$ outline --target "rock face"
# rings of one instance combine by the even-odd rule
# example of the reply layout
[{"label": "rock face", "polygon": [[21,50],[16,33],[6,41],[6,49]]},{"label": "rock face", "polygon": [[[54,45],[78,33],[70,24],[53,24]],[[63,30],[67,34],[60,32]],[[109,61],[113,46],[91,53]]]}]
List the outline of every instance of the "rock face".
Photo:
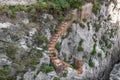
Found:
[{"label": "rock face", "polygon": [[120,80],[120,64],[116,64],[111,72],[110,76],[110,80]]},{"label": "rock face", "polygon": [[37,2],[37,0],[0,0],[0,5],[29,5],[33,3]]},{"label": "rock face", "polygon": [[[31,18],[28,18],[28,14],[23,11],[18,11],[14,20],[6,17],[6,15],[0,15],[0,71],[4,66],[8,66],[8,69],[11,69],[10,73],[12,74],[10,75],[15,75],[16,78],[11,80],[22,80],[20,79],[29,80],[55,80],[56,78],[62,80],[106,80],[110,79],[113,80],[117,79],[119,80],[119,74],[120,76],[119,69],[119,65],[118,63],[112,71],[112,69],[112,68],[120,59],[120,53],[119,55],[120,49],[120,24],[119,26],[120,18],[120,10],[119,12],[120,5],[119,0],[117,0],[117,4],[110,3],[105,1],[101,4],[100,8],[101,6],[100,12],[99,10],[97,14],[92,13],[86,17],[87,18],[80,21],[83,21],[79,23],[79,21],[74,21],[70,27],[62,36],[58,38],[56,44],[58,43],[59,45],[53,45],[56,46],[55,52],[58,57],[62,60],[70,64],[75,68],[77,67],[81,67],[81,64],[83,64],[82,69],[83,69],[83,73],[81,74],[77,74],[75,70],[69,67],[68,67],[65,72],[68,73],[63,75],[64,76],[58,75],[62,73],[56,73],[56,71],[53,67],[50,60],[49,53],[48,48],[47,50],[48,42],[53,37],[51,36],[55,33],[54,31],[57,26],[58,26],[58,22],[56,20],[52,15],[44,13],[38,16],[38,21],[40,22],[31,22]],[[36,2],[36,0],[15,0],[17,1],[11,0],[0,0],[0,4],[15,5],[19,4],[26,5]],[[82,62],[78,61],[82,59]],[[57,71],[61,71],[61,67],[60,69]],[[87,6],[87,11],[89,10]],[[111,70],[111,75],[109,75]],[[82,12],[85,13],[85,10]],[[42,65],[45,64],[45,66]],[[76,64],[77,66],[74,65]]]}]

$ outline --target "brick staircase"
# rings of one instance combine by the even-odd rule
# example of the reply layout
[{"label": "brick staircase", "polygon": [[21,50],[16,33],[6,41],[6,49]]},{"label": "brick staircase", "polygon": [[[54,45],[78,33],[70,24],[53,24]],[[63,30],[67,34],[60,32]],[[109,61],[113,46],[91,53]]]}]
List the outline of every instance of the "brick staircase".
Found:
[{"label": "brick staircase", "polygon": [[[53,63],[56,68],[58,68],[60,66],[64,66],[64,68],[71,67],[71,65],[61,60],[56,56],[55,51],[55,46],[56,42],[60,35],[61,36],[63,34],[72,23],[75,19],[75,18],[77,15],[77,10],[72,10],[71,14],[72,14],[74,19],[68,20],[64,22],[64,23],[59,26],[59,30],[58,31],[52,38],[49,44],[49,49],[51,62]],[[82,61],[80,60],[76,60],[75,63],[77,67],[76,73],[77,71],[78,74],[82,74],[83,71],[81,67],[82,67]]]}]

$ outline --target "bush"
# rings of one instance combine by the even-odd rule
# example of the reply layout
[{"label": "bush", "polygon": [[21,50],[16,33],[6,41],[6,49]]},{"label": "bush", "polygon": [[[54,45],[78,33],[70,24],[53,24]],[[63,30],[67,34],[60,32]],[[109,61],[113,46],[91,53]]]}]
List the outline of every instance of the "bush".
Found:
[{"label": "bush", "polygon": [[73,69],[77,69],[77,67],[74,63],[72,64],[71,65]]},{"label": "bush", "polygon": [[84,51],[84,48],[80,46],[78,46],[78,51]]},{"label": "bush", "polygon": [[81,39],[79,43],[78,50],[79,51],[84,51],[84,48],[82,47],[83,39]]},{"label": "bush", "polygon": [[84,17],[83,22],[86,22],[88,20],[85,18]]},{"label": "bush", "polygon": [[94,24],[95,28],[95,32],[98,32],[101,27],[99,24]]},{"label": "bush", "polygon": [[107,47],[107,48],[111,49],[112,48],[112,44],[108,44]]},{"label": "bush", "polygon": [[81,28],[85,28],[85,25],[82,23],[79,24]]},{"label": "bush", "polygon": [[52,1],[55,5],[55,9],[59,10],[64,9],[68,7],[69,7],[69,5],[67,1],[65,0],[49,0]]},{"label": "bush", "polygon": [[97,13],[100,9],[100,4],[98,3],[96,4],[94,4],[92,9],[93,13],[97,14]]},{"label": "bush", "polygon": [[53,66],[44,64],[43,65],[42,63],[41,68],[40,70],[45,73],[46,73],[50,72],[54,70]]},{"label": "bush", "polygon": [[91,55],[95,55],[96,53],[96,42],[93,47],[93,49],[91,53]]},{"label": "bush", "polygon": [[95,66],[94,63],[90,57],[89,64],[90,67],[94,67]]},{"label": "bush", "polygon": [[68,34],[70,32],[72,32],[72,26],[70,26],[67,30]]},{"label": "bush", "polygon": [[65,71],[63,74],[63,77],[67,77],[67,73]]},{"label": "bush", "polygon": [[53,77],[55,78],[52,80],[61,80],[57,77]]},{"label": "bush", "polygon": [[38,45],[40,45],[46,42],[47,43],[48,42],[47,38],[43,35],[38,35],[35,37],[35,41],[36,41]]},{"label": "bush", "polygon": [[13,45],[7,45],[9,46],[5,49],[8,57],[11,57],[9,58],[14,59],[14,56],[17,52],[17,48],[18,50],[17,46]]},{"label": "bush", "polygon": [[109,54],[110,54],[107,50],[105,53],[106,58]]},{"label": "bush", "polygon": [[100,53],[98,53],[98,57],[101,57],[103,55]]},{"label": "bush", "polygon": [[55,47],[58,51],[59,53],[61,49],[61,43],[59,42],[57,42],[55,46]]}]

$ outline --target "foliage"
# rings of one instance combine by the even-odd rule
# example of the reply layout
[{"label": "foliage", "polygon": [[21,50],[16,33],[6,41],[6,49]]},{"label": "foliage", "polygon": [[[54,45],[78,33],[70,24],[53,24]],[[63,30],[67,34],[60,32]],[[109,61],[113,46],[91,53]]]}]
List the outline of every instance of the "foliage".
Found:
[{"label": "foliage", "polygon": [[98,53],[98,57],[101,57],[102,55],[102,53]]},{"label": "foliage", "polygon": [[53,77],[55,78],[52,80],[61,80],[57,77]]},{"label": "foliage", "polygon": [[42,43],[47,43],[48,42],[47,38],[43,35],[37,35],[35,38],[35,42],[39,45],[44,44]]},{"label": "foliage", "polygon": [[84,48],[82,46],[78,46],[78,51],[84,51]]},{"label": "foliage", "polygon": [[41,68],[40,70],[45,73],[46,73],[50,72],[54,70],[53,66],[44,64],[43,65],[42,63]]},{"label": "foliage", "polygon": [[84,48],[82,47],[83,39],[81,39],[79,43],[78,50],[79,51],[84,51]]},{"label": "foliage", "polygon": [[96,53],[96,42],[93,47],[93,49],[91,53],[91,55],[95,55]]},{"label": "foliage", "polygon": [[88,20],[85,18],[84,17],[83,22],[86,22]]},{"label": "foliage", "polygon": [[92,9],[93,13],[97,14],[97,13],[100,9],[100,5],[101,4],[97,3],[95,4],[94,4]]},{"label": "foliage", "polygon": [[81,28],[85,28],[85,25],[82,23],[79,24]]},{"label": "foliage", "polygon": [[98,32],[101,27],[99,24],[94,24],[95,28],[95,32]]},{"label": "foliage", "polygon": [[64,72],[63,75],[63,77],[67,77],[67,72]]},{"label": "foliage", "polygon": [[61,49],[61,43],[59,42],[57,42],[55,46],[55,47],[58,51],[59,53]]},{"label": "foliage", "polygon": [[6,80],[10,72],[10,68],[9,70],[8,66],[4,66],[4,67],[0,69],[0,80]]},{"label": "foliage", "polygon": [[17,49],[18,49],[16,46],[11,44],[12,45],[7,45],[9,46],[5,49],[8,57],[11,57],[9,58],[14,59],[14,55],[17,53]]},{"label": "foliage", "polygon": [[65,0],[49,0],[52,1],[55,5],[55,9],[60,10],[64,9],[68,7],[69,7],[69,5],[67,1]]},{"label": "foliage", "polygon": [[77,67],[74,63],[72,64],[71,65],[73,69],[77,69]]},{"label": "foliage", "polygon": [[90,57],[89,64],[90,67],[94,67],[95,66],[94,63]]}]

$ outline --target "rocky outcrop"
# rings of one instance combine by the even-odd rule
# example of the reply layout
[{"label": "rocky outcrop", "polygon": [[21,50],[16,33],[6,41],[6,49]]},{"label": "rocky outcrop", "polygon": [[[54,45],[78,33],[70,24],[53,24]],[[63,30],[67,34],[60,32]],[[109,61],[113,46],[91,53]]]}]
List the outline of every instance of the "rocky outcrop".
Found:
[{"label": "rocky outcrop", "polygon": [[0,0],[0,5],[29,5],[33,3],[37,2],[37,0]]},{"label": "rocky outcrop", "polygon": [[120,64],[116,64],[111,72],[110,76],[110,80],[120,80]]}]

